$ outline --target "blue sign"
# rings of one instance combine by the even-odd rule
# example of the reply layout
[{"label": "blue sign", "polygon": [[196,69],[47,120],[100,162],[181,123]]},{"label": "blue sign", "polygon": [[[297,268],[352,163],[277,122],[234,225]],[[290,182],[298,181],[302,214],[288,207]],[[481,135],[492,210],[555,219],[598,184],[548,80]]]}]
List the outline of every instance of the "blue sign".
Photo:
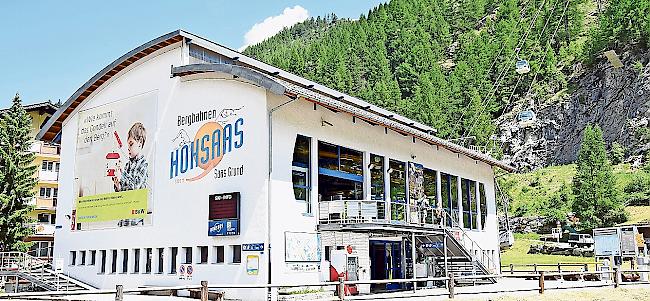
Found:
[{"label": "blue sign", "polygon": [[443,242],[433,242],[429,243],[423,243],[421,244],[421,248],[430,249],[439,249],[443,248]]},{"label": "blue sign", "polygon": [[239,235],[239,221],[235,219],[230,220],[214,220],[208,222],[208,236],[230,236]]},{"label": "blue sign", "polygon": [[243,244],[242,247],[242,251],[264,251],[264,243],[254,243],[250,244]]}]

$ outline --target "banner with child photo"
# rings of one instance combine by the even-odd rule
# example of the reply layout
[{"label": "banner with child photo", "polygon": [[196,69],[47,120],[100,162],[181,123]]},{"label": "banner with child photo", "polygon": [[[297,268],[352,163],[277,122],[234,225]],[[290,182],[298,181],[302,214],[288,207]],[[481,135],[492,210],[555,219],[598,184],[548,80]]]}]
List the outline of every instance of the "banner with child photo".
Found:
[{"label": "banner with child photo", "polygon": [[71,217],[71,230],[85,230],[141,226],[150,225],[152,221],[152,193],[154,152],[153,137],[156,127],[156,93],[147,93],[78,112],[79,117],[75,169],[75,204]]}]

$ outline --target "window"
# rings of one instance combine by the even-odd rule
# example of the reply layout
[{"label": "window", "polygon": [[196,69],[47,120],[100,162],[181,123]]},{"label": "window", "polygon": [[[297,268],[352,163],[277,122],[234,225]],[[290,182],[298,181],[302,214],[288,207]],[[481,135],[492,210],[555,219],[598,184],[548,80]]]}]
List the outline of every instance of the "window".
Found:
[{"label": "window", "polygon": [[439,216],[434,209],[438,209],[437,192],[437,172],[434,170],[424,168],[423,177],[424,195],[426,199],[425,207],[428,209],[425,216],[425,223],[430,224],[439,224],[440,220]]},{"label": "window", "polygon": [[292,179],[294,192],[294,196],[297,201],[302,201],[306,203],[306,207],[305,214],[311,214],[312,212],[311,204],[309,196],[311,187],[310,178],[310,153],[311,138],[300,135],[297,136],[294,148],[292,164]]},{"label": "window", "polygon": [[134,266],[133,273],[139,273],[140,261],[140,249],[134,249]]},{"label": "window", "polygon": [[70,251],[70,265],[75,265],[76,263],[76,251]]},{"label": "window", "polygon": [[[43,161],[42,163],[41,170],[44,171],[54,171],[55,169],[55,162],[51,161]],[[58,162],[56,162],[56,171],[58,171]]]},{"label": "window", "polygon": [[340,200],[363,200],[363,157],[362,152],[319,141],[319,152],[318,156],[319,164],[319,175],[318,184],[320,197],[325,201]]},{"label": "window", "polygon": [[471,223],[472,229],[478,229],[478,214],[479,214],[478,210],[477,201],[476,186],[476,182],[474,181],[470,181],[469,186],[470,203]]},{"label": "window", "polygon": [[123,249],[122,252],[123,257],[122,260],[122,268],[121,272],[123,273],[127,273],[128,271],[129,249]]},{"label": "window", "polygon": [[55,224],[56,220],[56,214],[51,214],[50,217],[50,224]]},{"label": "window", "polygon": [[218,264],[219,263],[224,263],[225,256],[224,255],[224,246],[214,246],[214,258],[213,262]]},{"label": "window", "polygon": [[107,257],[106,250],[100,250],[100,256],[101,260],[100,265],[100,273],[103,274],[106,272],[106,265]]},{"label": "window", "polygon": [[86,251],[80,251],[80,265],[85,265],[86,263]]},{"label": "window", "polygon": [[55,162],[55,172],[59,172],[60,167],[60,163],[59,162]]},{"label": "window", "polygon": [[325,259],[326,261],[330,261],[331,255],[331,251],[332,247],[330,246],[325,246]]},{"label": "window", "polygon": [[96,263],[96,250],[91,250],[90,253],[90,265],[94,266]]},{"label": "window", "polygon": [[111,270],[111,274],[115,274],[117,270],[118,250],[113,250],[111,251],[112,253]]},{"label": "window", "polygon": [[170,268],[170,274],[176,274],[177,264],[178,247],[172,247],[170,248],[171,253]]},{"label": "window", "polygon": [[164,271],[164,248],[158,248],[158,268],[157,273],[162,274]]},{"label": "window", "polygon": [[146,248],[145,251],[146,260],[145,267],[145,273],[151,273],[152,269],[152,248]]},{"label": "window", "polygon": [[231,245],[231,255],[232,253],[231,263],[232,263],[236,264],[241,263],[241,245]]},{"label": "window", "polygon": [[[385,187],[384,174],[384,157],[372,154],[370,154],[369,172],[370,176],[371,188],[371,199],[377,201],[385,201],[384,194]],[[385,219],[386,206],[384,202],[377,202],[377,219]]]},{"label": "window", "polygon": [[183,247],[184,258],[183,263],[186,264],[192,264],[192,247]]},{"label": "window", "polygon": [[390,159],[389,162],[389,171],[388,169],[390,184],[391,219],[393,221],[406,222],[406,183],[405,162]]},{"label": "window", "polygon": [[52,242],[48,241],[42,241],[38,242],[34,242],[30,248],[29,254],[36,257],[51,257]]},{"label": "window", "polygon": [[200,264],[204,264],[208,262],[208,247],[206,246],[199,246],[200,259],[199,262]]},{"label": "window", "polygon": [[37,216],[37,221],[43,223],[49,223],[50,221],[50,214],[44,213],[39,213]]},{"label": "window", "polygon": [[441,173],[441,188],[442,202],[443,208],[446,213],[447,226],[452,226],[454,222],[458,223],[458,185],[456,176],[444,173]]},{"label": "window", "polygon": [[471,180],[466,179],[462,179],[461,182],[462,197],[463,207],[463,224],[465,228],[472,229],[477,229],[478,223],[478,216],[476,198],[476,182]]},{"label": "window", "polygon": [[480,210],[481,212],[481,229],[485,229],[485,224],[487,217],[487,200],[486,198],[485,187],[483,183],[479,183]]}]

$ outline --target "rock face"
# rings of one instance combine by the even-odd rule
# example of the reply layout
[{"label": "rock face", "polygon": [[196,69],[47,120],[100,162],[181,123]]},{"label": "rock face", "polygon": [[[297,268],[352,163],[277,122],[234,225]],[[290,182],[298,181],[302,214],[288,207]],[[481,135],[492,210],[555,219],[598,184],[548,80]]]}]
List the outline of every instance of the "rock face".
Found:
[{"label": "rock face", "polygon": [[[555,227],[555,222],[550,219],[543,217],[531,216],[533,217],[514,217],[510,218],[510,226],[512,231],[516,233],[551,233],[551,228]],[[505,218],[501,216],[499,218],[500,223],[505,223]]]},{"label": "rock face", "polygon": [[[647,129],[650,116],[650,52],[636,53],[629,51],[619,56],[626,66],[618,69],[613,68],[605,58],[600,58],[596,64],[588,69],[581,65],[574,66],[573,74],[569,77],[569,90],[560,93],[548,100],[534,99],[525,104],[515,105],[512,111],[504,115],[497,121],[500,131],[500,139],[504,147],[504,160],[523,171],[532,170],[544,166],[569,163],[576,160],[585,126],[590,123],[599,125],[602,129],[608,149],[615,140],[626,148],[626,157],[636,160],[650,148],[650,141]],[[535,113],[536,119],[529,122],[519,122],[516,114],[528,109]]]}]

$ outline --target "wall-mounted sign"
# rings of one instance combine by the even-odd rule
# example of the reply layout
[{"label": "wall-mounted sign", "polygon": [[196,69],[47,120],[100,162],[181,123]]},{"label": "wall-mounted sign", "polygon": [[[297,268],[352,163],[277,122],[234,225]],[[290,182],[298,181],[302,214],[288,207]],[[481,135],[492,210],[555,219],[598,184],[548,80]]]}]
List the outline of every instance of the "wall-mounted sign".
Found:
[{"label": "wall-mounted sign", "polygon": [[254,243],[250,244],[243,244],[242,247],[242,251],[264,251],[264,243]]},{"label": "wall-mounted sign", "polygon": [[439,249],[443,248],[443,242],[439,241],[441,242],[422,243],[420,246],[424,249]]},{"label": "wall-mounted sign", "polygon": [[208,213],[209,217],[208,228],[208,236],[226,236],[239,235],[240,231],[239,225],[240,215],[240,192],[233,192],[231,193],[214,194],[209,196],[209,208]]},{"label": "wall-mounted sign", "polygon": [[247,258],[247,274],[250,275],[258,275],[259,269],[259,256],[257,255],[248,255]]},{"label": "wall-mounted sign", "polygon": [[232,236],[240,234],[239,229],[239,220],[218,220],[216,221],[208,221],[208,236]]}]

